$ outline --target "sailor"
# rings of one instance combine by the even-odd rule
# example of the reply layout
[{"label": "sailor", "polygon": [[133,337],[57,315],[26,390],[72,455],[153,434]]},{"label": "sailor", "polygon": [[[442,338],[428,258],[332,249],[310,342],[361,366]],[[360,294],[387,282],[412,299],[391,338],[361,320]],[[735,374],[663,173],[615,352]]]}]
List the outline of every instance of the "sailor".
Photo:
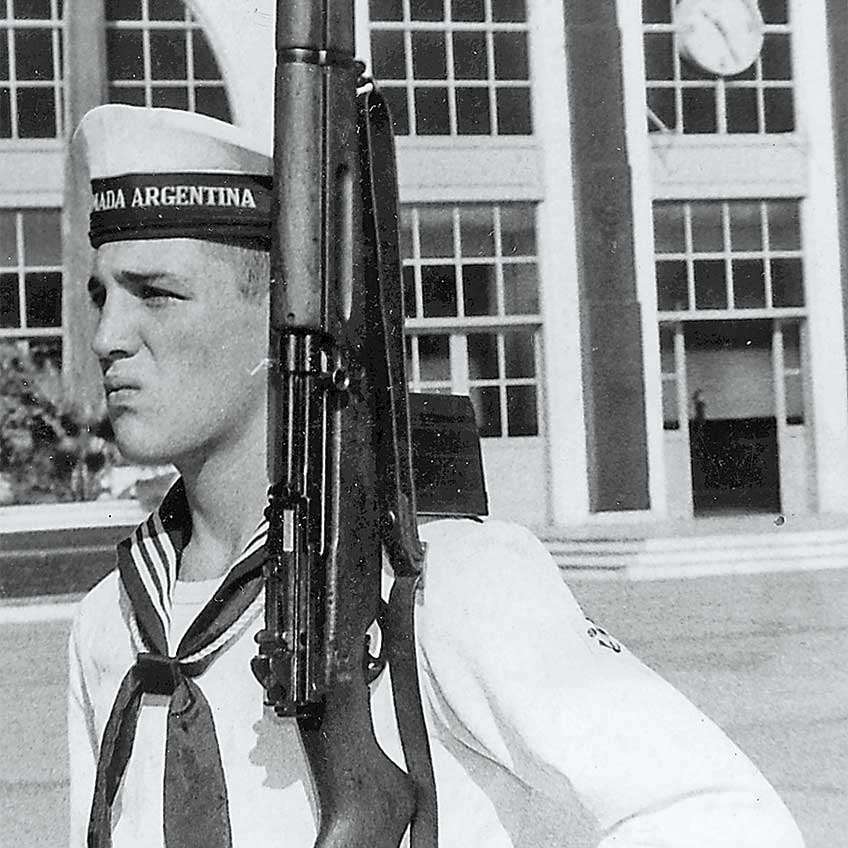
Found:
[{"label": "sailor", "polygon": [[[114,435],[125,458],[135,463],[173,464],[181,476],[162,504],[117,550],[117,567],[82,600],[70,640],[69,732],[72,846],[310,848],[315,838],[318,809],[296,723],[262,707],[263,693],[249,669],[262,614],[263,511],[268,483],[265,462],[270,150],[233,126],[186,112],[105,105],[87,114],[73,139],[73,158],[87,169],[91,184],[90,238],[94,251],[88,292],[99,319],[91,347],[99,360]],[[600,627],[588,622],[543,545],[528,530],[500,521],[436,520],[421,527],[427,546],[427,578],[416,609],[416,643],[438,798],[440,844],[446,848],[544,848],[557,845],[611,848],[800,848],[803,843],[793,819],[766,779],[716,725]],[[404,767],[389,685],[384,674],[371,687],[376,738],[390,757]]]}]

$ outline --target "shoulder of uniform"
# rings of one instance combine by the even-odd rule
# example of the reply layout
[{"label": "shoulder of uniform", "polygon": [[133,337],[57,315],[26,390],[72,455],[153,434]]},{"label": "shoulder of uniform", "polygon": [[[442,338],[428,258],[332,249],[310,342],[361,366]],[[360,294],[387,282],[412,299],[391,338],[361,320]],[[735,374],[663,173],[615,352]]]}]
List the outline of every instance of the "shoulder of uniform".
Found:
[{"label": "shoulder of uniform", "polygon": [[439,521],[422,527],[421,538],[427,543],[423,595],[424,604],[428,617],[460,619],[471,614],[485,616],[502,614],[508,610],[512,616],[516,603],[539,608],[555,605],[561,608],[574,606],[575,602],[548,550],[529,529],[509,522],[491,520],[483,523],[468,521]]},{"label": "shoulder of uniform", "polygon": [[491,520],[483,523],[443,521],[424,526],[421,535],[427,547],[418,633],[423,652],[437,675],[464,664],[467,669],[490,669],[489,653],[502,657],[515,650],[515,635],[521,634],[521,656],[531,655],[542,645],[550,641],[564,646],[584,630],[584,616],[547,548],[529,529],[509,522]]},{"label": "shoulder of uniform", "polygon": [[117,617],[120,617],[120,579],[118,569],[113,569],[85,594],[79,604],[74,617],[73,629],[78,638],[91,633],[95,633]]},{"label": "shoulder of uniform", "polygon": [[420,536],[427,546],[427,569],[437,571],[458,569],[467,572],[487,571],[493,575],[501,571],[551,569],[553,563],[546,548],[530,530],[518,524],[499,520],[488,520],[481,522],[466,520],[442,520],[423,526]]},{"label": "shoulder of uniform", "polygon": [[484,540],[501,541],[528,536],[532,537],[532,533],[527,528],[512,522],[496,519],[487,518],[480,520],[461,518],[446,518],[435,520],[423,525],[420,530],[420,536],[428,541],[439,541],[445,539],[456,542],[464,540]]}]

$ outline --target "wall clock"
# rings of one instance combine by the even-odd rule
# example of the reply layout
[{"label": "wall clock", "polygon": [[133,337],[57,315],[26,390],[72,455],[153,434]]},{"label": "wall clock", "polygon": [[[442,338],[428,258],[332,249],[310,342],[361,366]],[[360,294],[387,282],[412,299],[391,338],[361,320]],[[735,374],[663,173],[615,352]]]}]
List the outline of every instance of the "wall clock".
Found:
[{"label": "wall clock", "polygon": [[763,44],[764,26],[757,0],[679,0],[675,7],[673,20],[678,37],[678,49],[683,58],[709,73],[725,76],[738,74],[750,67],[758,56]]}]

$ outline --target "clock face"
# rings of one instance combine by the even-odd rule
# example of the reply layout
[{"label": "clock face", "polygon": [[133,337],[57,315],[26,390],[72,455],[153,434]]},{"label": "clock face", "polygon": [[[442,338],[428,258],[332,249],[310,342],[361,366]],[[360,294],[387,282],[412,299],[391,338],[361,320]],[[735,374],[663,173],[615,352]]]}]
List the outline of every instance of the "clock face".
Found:
[{"label": "clock face", "polygon": [[678,36],[679,51],[682,57],[710,73],[721,75],[732,75],[740,73],[752,65],[762,48],[764,27],[762,17],[756,0],[679,0],[675,7],[673,20]]}]

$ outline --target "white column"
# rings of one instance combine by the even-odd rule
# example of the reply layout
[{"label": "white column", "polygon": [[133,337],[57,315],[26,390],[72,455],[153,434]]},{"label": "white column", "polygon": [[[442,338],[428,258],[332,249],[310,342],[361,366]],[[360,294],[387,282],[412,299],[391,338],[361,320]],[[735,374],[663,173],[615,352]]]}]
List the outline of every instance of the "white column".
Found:
[{"label": "white column", "polygon": [[[94,333],[94,316],[85,282],[90,274],[93,255],[88,239],[90,190],[89,176],[81,161],[72,161],[70,155],[65,163],[64,180],[56,172],[56,199],[38,198],[48,206],[62,206],[63,246],[62,320],[63,330],[63,371],[67,388],[72,391],[75,402],[98,410],[103,402],[100,367],[89,346]],[[66,88],[68,129],[71,133],[87,111],[106,101],[106,78],[104,12],[102,0],[86,0],[67,7],[65,17],[67,53],[66,60],[67,83]],[[52,170],[43,166],[38,169],[39,179],[33,179],[29,169],[22,169],[28,183],[42,183]],[[0,184],[7,188],[11,183],[0,173]]]},{"label": "white column", "polygon": [[794,43],[797,123],[808,154],[808,196],[802,203],[802,237],[808,318],[814,452],[817,480],[818,511],[823,512],[848,512],[848,382],[846,378],[845,333],[843,318],[843,284],[841,277],[834,140],[824,0],[805,0],[792,3],[792,17],[795,39]]},{"label": "white column", "polygon": [[580,325],[570,134],[562,0],[539,0],[528,5],[531,27],[530,58],[533,83],[533,109],[535,134],[541,148],[544,199],[537,208],[538,257],[541,286],[541,306],[544,322],[542,330],[545,355],[545,427],[548,459],[549,519],[555,526],[578,522],[588,517],[587,453],[582,391]]}]

